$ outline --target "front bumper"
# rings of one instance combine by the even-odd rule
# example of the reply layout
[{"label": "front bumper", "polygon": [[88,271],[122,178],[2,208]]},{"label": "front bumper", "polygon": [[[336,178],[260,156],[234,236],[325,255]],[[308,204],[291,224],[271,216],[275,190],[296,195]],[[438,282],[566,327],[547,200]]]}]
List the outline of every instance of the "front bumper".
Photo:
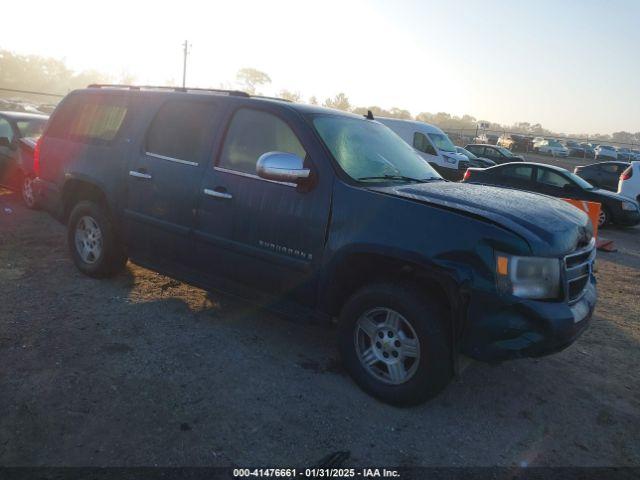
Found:
[{"label": "front bumper", "polygon": [[480,361],[497,361],[517,358],[543,356],[560,351],[572,344],[585,330],[590,322],[596,304],[597,296],[595,278],[591,276],[589,283],[580,299],[572,304],[564,302],[551,302],[511,298],[510,304],[496,294],[479,294],[472,296],[469,304],[467,325],[462,340],[462,351],[467,355]]}]

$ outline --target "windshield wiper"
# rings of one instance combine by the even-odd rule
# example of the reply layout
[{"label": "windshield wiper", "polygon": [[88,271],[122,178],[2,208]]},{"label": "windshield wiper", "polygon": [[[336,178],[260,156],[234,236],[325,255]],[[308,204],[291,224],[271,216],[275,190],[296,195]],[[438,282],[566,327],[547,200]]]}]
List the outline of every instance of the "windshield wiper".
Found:
[{"label": "windshield wiper", "polygon": [[375,176],[363,177],[357,178],[358,181],[369,180],[397,180],[410,182],[417,183],[422,183],[438,179],[437,177],[433,177],[424,179],[420,179],[399,175],[385,175],[381,176]]}]

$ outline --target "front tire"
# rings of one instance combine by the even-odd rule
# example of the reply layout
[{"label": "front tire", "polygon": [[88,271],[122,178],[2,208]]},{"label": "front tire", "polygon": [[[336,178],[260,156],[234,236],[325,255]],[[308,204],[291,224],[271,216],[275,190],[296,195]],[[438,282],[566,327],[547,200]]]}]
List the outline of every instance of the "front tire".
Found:
[{"label": "front tire", "polygon": [[69,250],[75,265],[82,273],[95,278],[101,278],[113,276],[121,271],[127,262],[127,258],[122,245],[111,220],[104,207],[90,201],[80,201],[73,209],[68,220],[67,237]]},{"label": "front tire", "polygon": [[345,367],[359,386],[366,392],[387,403],[398,405],[413,405],[421,403],[433,397],[443,390],[449,383],[453,373],[449,336],[447,332],[447,315],[444,307],[428,296],[425,292],[410,284],[377,283],[365,287],[354,294],[343,307],[339,320],[338,345]]}]

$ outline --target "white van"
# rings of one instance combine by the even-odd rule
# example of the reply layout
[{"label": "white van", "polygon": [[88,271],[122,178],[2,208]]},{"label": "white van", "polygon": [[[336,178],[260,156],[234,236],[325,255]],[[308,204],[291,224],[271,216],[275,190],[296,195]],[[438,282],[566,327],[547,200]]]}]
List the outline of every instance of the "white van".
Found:
[{"label": "white van", "polygon": [[410,145],[446,179],[456,181],[461,179],[469,166],[469,159],[464,155],[456,152],[455,146],[444,132],[437,127],[423,122],[377,117],[375,119],[392,130]]}]

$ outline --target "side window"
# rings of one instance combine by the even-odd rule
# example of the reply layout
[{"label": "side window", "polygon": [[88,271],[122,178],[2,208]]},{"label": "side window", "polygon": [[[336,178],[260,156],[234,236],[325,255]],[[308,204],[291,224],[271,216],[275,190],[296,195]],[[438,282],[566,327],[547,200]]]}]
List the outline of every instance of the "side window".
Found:
[{"label": "side window", "polygon": [[493,149],[494,148],[488,147],[484,147],[483,155],[489,158],[493,158],[494,157],[499,156],[498,152]]},{"label": "side window", "polygon": [[97,102],[90,101],[81,104],[79,109],[75,113],[69,127],[69,136],[78,141],[89,141],[108,142],[114,139],[123,123],[127,110],[126,106],[118,104],[97,103]]},{"label": "side window", "polygon": [[613,173],[615,174],[619,172],[619,166],[615,164],[603,164],[598,168],[603,171],[609,173]]},{"label": "side window", "polygon": [[482,155],[482,147],[473,146],[473,145],[465,148],[474,154],[477,155]]},{"label": "side window", "polygon": [[530,181],[532,176],[532,166],[509,166],[502,169],[502,173],[501,174],[503,178]]},{"label": "side window", "polygon": [[209,103],[186,101],[173,101],[169,100],[159,109],[147,133],[146,146],[146,153],[165,157],[198,163],[209,145],[212,112],[216,105]]},{"label": "side window", "polygon": [[562,188],[566,185],[570,185],[571,183],[567,178],[551,170],[544,168],[538,168],[537,173],[537,182],[546,185],[559,188]]},{"label": "side window", "polygon": [[250,109],[239,109],[234,115],[227,133],[219,165],[221,167],[245,173],[256,174],[256,164],[258,159],[262,154],[273,151],[277,151],[296,154],[302,159],[306,158],[306,153],[295,134],[286,123],[274,115],[266,112]]},{"label": "side window", "polygon": [[426,153],[428,148],[430,145],[425,135],[419,132],[415,132],[413,138],[413,147],[422,152]]},{"label": "side window", "polygon": [[433,146],[430,142],[425,135],[419,132],[414,132],[413,144],[414,148],[424,153],[431,155],[438,155],[438,154]]},{"label": "side window", "polygon": [[7,138],[11,143],[13,140],[14,134],[11,126],[9,122],[4,118],[0,118],[0,138]]}]

